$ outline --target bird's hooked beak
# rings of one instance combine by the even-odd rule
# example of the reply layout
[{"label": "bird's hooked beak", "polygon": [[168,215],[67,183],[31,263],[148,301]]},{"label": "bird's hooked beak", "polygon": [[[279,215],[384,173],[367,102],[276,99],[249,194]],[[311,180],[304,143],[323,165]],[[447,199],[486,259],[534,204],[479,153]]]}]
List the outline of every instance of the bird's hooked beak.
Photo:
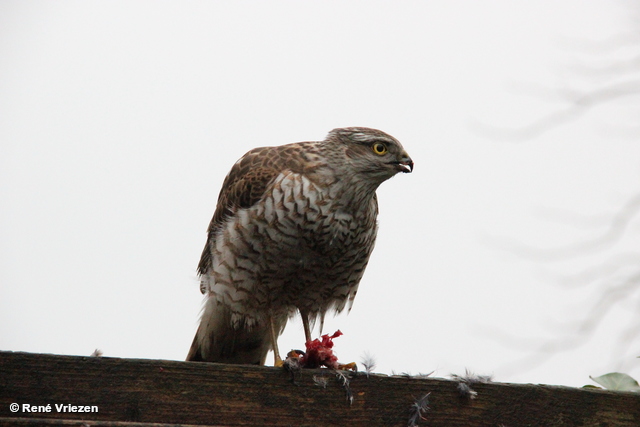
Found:
[{"label": "bird's hooked beak", "polygon": [[411,173],[413,169],[414,164],[412,160],[408,155],[405,151],[402,155],[401,159],[396,163],[397,170],[403,173]]}]

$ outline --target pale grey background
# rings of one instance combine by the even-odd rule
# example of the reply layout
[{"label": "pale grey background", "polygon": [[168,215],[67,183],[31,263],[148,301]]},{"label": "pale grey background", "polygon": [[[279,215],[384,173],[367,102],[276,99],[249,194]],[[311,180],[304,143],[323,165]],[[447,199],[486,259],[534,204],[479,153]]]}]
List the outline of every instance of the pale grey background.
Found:
[{"label": "pale grey background", "polygon": [[[524,126],[566,106],[555,89],[595,89],[608,77],[580,74],[581,63],[603,65],[637,54],[638,43],[626,48],[606,42],[627,34],[638,35],[638,11],[632,2],[590,1],[325,1],[321,2],[197,1],[0,1],[0,350],[89,355],[96,347],[111,357],[184,359],[195,331],[202,298],[195,271],[220,186],[231,165],[246,151],[256,146],[322,139],[332,127],[367,126],[382,129],[400,139],[415,161],[415,173],[396,177],[380,186],[380,236],[351,314],[328,319],[325,332],[344,331],[335,348],[342,361],[359,361],[366,351],[377,359],[377,372],[459,374],[466,368],[505,381],[583,385],[593,376],[619,369],[640,378],[638,336],[622,348],[616,347],[620,335],[638,311],[637,302],[622,305],[608,315],[585,344],[543,360],[532,356],[544,340],[576,336],[575,324],[597,300],[596,288],[559,288],[557,277],[600,265],[609,255],[635,253],[640,223],[632,221],[623,239],[602,251],[549,263],[505,249],[505,239],[536,248],[564,247],[586,241],[606,231],[608,219],[638,191],[640,146],[623,130],[638,123],[637,97],[606,103],[533,139],[512,141],[483,125],[505,128]],[[279,342],[282,349],[304,347],[301,325],[294,319]]]}]

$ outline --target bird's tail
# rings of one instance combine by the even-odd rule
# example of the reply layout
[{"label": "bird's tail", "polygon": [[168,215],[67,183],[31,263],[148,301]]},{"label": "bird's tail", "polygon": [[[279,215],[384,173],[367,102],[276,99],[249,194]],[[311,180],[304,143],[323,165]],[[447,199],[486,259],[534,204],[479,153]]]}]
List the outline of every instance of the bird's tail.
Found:
[{"label": "bird's tail", "polygon": [[[234,327],[232,320],[232,314],[229,308],[214,298],[210,296],[206,302],[199,326],[186,360],[236,364],[251,364],[264,365],[267,354],[271,348],[270,327],[269,322],[263,322],[253,325],[249,329],[243,323]],[[283,322],[276,323],[278,336],[284,328],[286,321],[286,317]]]}]

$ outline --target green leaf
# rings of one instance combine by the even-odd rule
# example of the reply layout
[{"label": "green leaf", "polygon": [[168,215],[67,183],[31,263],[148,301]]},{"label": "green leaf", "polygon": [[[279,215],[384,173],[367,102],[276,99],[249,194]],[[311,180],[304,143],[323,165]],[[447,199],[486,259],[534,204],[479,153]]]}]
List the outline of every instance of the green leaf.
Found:
[{"label": "green leaf", "polygon": [[590,376],[591,379],[605,388],[609,390],[624,391],[640,391],[640,386],[637,381],[628,375],[623,373],[609,373],[599,377],[595,377]]}]

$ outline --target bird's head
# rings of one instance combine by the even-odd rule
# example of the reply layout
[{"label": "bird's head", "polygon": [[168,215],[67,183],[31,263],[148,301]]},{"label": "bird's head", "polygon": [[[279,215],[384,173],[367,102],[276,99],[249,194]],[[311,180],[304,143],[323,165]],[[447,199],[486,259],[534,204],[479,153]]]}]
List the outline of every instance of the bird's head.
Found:
[{"label": "bird's head", "polygon": [[400,172],[409,174],[413,169],[413,161],[398,140],[382,131],[374,129],[361,127],[351,127],[347,128],[340,128],[332,130],[327,137],[326,141],[340,146],[340,153],[346,157],[346,162],[353,171],[375,181],[379,184]]}]

